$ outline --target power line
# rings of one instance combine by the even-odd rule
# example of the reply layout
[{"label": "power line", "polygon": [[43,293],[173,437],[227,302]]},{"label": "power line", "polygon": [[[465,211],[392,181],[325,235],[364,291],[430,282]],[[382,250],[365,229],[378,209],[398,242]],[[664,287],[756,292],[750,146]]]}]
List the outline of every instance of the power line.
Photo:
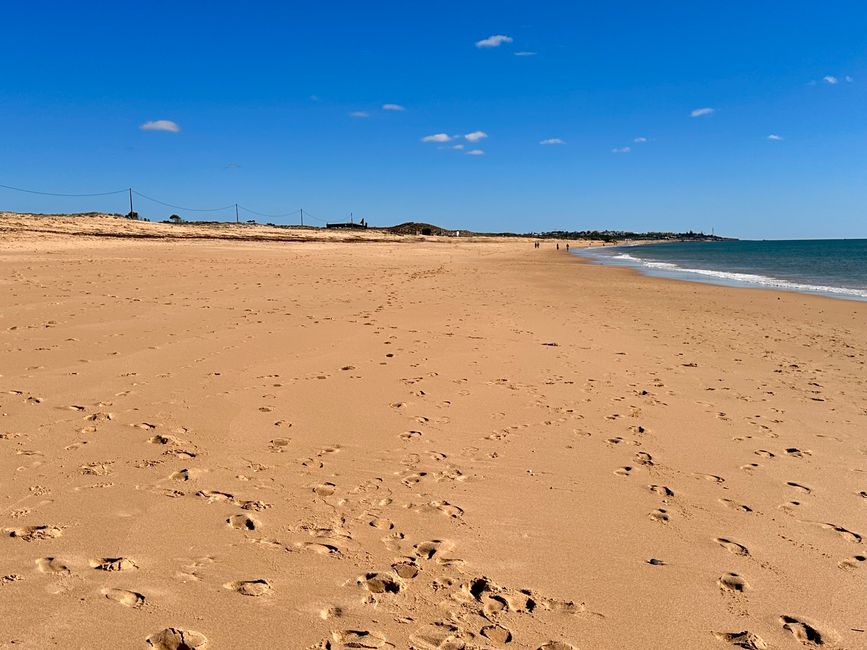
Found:
[{"label": "power line", "polygon": [[167,203],[143,194],[135,190],[131,191],[138,196],[145,199],[159,204],[168,207],[191,212],[216,212],[226,210],[233,208],[235,204],[229,204],[229,205],[217,208],[204,209],[198,208],[191,208]]},{"label": "power line", "polygon": [[281,218],[291,216],[297,214],[302,211],[299,209],[293,210],[293,211],[281,214],[270,214],[258,212],[247,207],[239,204],[238,208],[239,207],[245,211],[258,216],[269,218]]},{"label": "power line", "polygon": [[91,193],[61,193],[40,191],[0,184],[0,188],[37,195],[61,197],[91,197],[106,196],[129,193],[131,207],[133,194],[141,198],[166,207],[189,212],[200,212],[204,213],[225,211],[235,208],[237,219],[237,212],[238,208],[255,215],[262,217],[275,219],[289,217],[297,214],[301,215],[302,225],[305,214],[311,219],[323,224],[328,224],[327,220],[321,218],[299,208],[285,213],[273,214],[260,212],[236,203],[216,208],[192,208],[169,203],[141,193],[134,189],[130,188],[107,192]]},{"label": "power line", "polygon": [[125,189],[108,192],[92,193],[74,194],[49,192],[39,191],[0,184],[0,188],[28,193],[32,194],[48,196],[69,197],[87,197],[104,196],[124,193],[128,191]]},{"label": "power line", "polygon": [[314,220],[324,224],[325,224],[329,223],[327,221],[315,216],[311,213],[309,211],[305,210],[305,215],[313,219]]}]

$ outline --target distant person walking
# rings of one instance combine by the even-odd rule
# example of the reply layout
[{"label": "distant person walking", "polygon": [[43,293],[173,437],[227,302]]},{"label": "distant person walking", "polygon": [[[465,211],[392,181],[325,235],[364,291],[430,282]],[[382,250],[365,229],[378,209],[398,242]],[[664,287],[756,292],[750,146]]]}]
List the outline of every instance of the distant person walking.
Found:
[{"label": "distant person walking", "polygon": [[559,241],[556,245],[556,249],[558,250],[560,249],[559,245]]}]

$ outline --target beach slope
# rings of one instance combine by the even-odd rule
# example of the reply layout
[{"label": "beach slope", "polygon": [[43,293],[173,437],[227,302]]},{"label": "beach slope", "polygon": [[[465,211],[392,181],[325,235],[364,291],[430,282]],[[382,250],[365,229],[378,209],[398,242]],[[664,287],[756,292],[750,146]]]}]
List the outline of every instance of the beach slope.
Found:
[{"label": "beach slope", "polygon": [[861,535],[867,535],[867,304],[808,296],[681,283],[582,262],[546,243],[457,241],[285,242],[76,236],[10,228],[0,250],[0,557],[0,648],[581,648],[857,648],[867,646],[867,549]]}]

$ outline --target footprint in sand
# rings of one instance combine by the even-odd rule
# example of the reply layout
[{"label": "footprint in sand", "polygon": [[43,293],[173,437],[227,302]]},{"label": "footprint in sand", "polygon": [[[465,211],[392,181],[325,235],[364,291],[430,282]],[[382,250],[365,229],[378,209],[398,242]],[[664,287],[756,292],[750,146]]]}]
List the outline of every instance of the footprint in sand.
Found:
[{"label": "footprint in sand", "polygon": [[326,482],[318,485],[313,488],[314,493],[322,497],[328,497],[334,494],[336,489],[336,485],[330,482]]},{"label": "footprint in sand", "polygon": [[719,578],[718,583],[719,587],[724,591],[739,592],[743,592],[751,588],[745,579],[739,575],[734,573],[727,573]]},{"label": "footprint in sand", "polygon": [[100,591],[105,597],[126,607],[135,608],[141,607],[145,601],[145,597],[141,594],[137,592],[121,589],[105,588]]},{"label": "footprint in sand", "polygon": [[577,648],[571,644],[565,642],[559,641],[549,641],[538,647],[540,648],[536,650],[577,650]]},{"label": "footprint in sand", "polygon": [[423,435],[422,432],[415,430],[410,430],[398,435],[401,440],[408,441],[414,440],[419,438]]},{"label": "footprint in sand", "polygon": [[173,436],[169,435],[157,434],[148,439],[148,442],[152,444],[167,445],[178,445],[182,442],[177,438]]},{"label": "footprint in sand", "polygon": [[343,611],[340,607],[332,605],[328,605],[320,610],[319,615],[323,620],[327,620],[333,618],[338,618],[343,615]]},{"label": "footprint in sand", "polygon": [[291,441],[289,438],[274,438],[269,443],[269,451],[273,453],[281,453],[285,452],[286,448],[290,445]]},{"label": "footprint in sand", "polygon": [[460,518],[463,514],[465,510],[446,501],[431,501],[428,505],[432,507],[449,517],[454,518]]},{"label": "footprint in sand", "polygon": [[392,564],[392,569],[400,578],[407,579],[412,579],[416,577],[420,571],[419,566],[415,564],[413,558],[408,558],[410,559],[400,561]]},{"label": "footprint in sand", "polygon": [[179,459],[186,460],[197,458],[198,453],[184,449],[171,449],[164,452],[163,451],[163,455],[169,456],[173,456]]},{"label": "footprint in sand", "polygon": [[271,504],[264,502],[260,500],[238,500],[236,502],[240,508],[244,510],[255,511],[262,511],[270,508]]},{"label": "footprint in sand", "polygon": [[367,523],[372,527],[376,528],[380,530],[390,530],[394,528],[394,524],[390,520],[383,518],[373,518]]},{"label": "footprint in sand", "polygon": [[780,616],[780,621],[783,625],[783,629],[788,631],[799,641],[804,645],[813,646],[819,646],[824,645],[825,639],[822,633],[813,626],[803,620],[787,615]]},{"label": "footprint in sand", "polygon": [[394,575],[386,572],[370,572],[359,577],[356,582],[365,589],[371,593],[376,594],[388,593],[393,594],[399,593],[401,589],[401,584]]},{"label": "footprint in sand", "polygon": [[721,483],[725,482],[725,479],[717,475],[702,473],[693,473],[694,477],[703,479],[708,481],[717,483]]},{"label": "footprint in sand", "polygon": [[863,540],[861,535],[852,531],[848,530],[841,526],[830,523],[821,523],[819,524],[822,528],[835,531],[836,532],[849,542],[855,543],[859,543]]},{"label": "footprint in sand", "polygon": [[648,515],[651,520],[656,521],[663,523],[670,521],[670,516],[665,509],[658,509],[653,511]]},{"label": "footprint in sand", "polygon": [[90,561],[90,566],[95,569],[108,572],[129,571],[138,569],[138,565],[131,559],[122,557],[110,557]]},{"label": "footprint in sand", "polygon": [[713,633],[718,640],[726,642],[736,647],[748,650],[767,650],[768,646],[760,636],[748,631],[726,633],[720,632]]},{"label": "footprint in sand", "polygon": [[257,597],[262,596],[270,592],[272,588],[266,579],[255,579],[257,580],[229,582],[223,585],[226,589],[235,591],[246,596]]},{"label": "footprint in sand", "polygon": [[617,469],[613,472],[615,475],[627,477],[631,475],[633,468],[630,466],[624,466]]},{"label": "footprint in sand", "polygon": [[744,504],[739,503],[731,499],[725,498],[720,498],[718,501],[723,505],[730,509],[742,512],[753,512],[752,508]]},{"label": "footprint in sand", "polygon": [[253,531],[261,527],[261,524],[258,520],[251,516],[243,514],[235,514],[227,518],[227,524],[233,529]]},{"label": "footprint in sand", "polygon": [[4,533],[8,536],[20,539],[25,542],[40,541],[55,538],[62,536],[62,530],[60,527],[48,525],[37,525],[18,528],[8,528],[4,529]]},{"label": "footprint in sand", "polygon": [[210,490],[201,490],[196,492],[196,496],[206,499],[208,503],[223,502],[230,502],[234,500],[234,495],[225,492]]},{"label": "footprint in sand", "polygon": [[863,566],[863,562],[867,561],[867,556],[861,555],[856,555],[849,558],[845,559],[838,563],[838,567],[845,570],[853,570],[859,568],[859,566]]},{"label": "footprint in sand", "polygon": [[775,454],[767,450],[761,449],[754,451],[754,454],[764,458],[766,458],[770,459],[775,458]]},{"label": "footprint in sand", "polygon": [[156,650],[196,650],[205,648],[208,642],[206,637],[202,634],[196,631],[179,629],[180,628],[166,628],[148,637],[146,641],[150,646]]},{"label": "footprint in sand", "polygon": [[337,646],[329,644],[322,647],[333,648],[336,650],[340,650],[352,648],[379,648],[385,646],[387,642],[385,637],[379,633],[365,630],[336,630],[331,632],[332,640]]},{"label": "footprint in sand", "polygon": [[726,538],[715,538],[715,540],[718,544],[731,553],[740,556],[748,556],[749,554],[747,547]]},{"label": "footprint in sand", "polygon": [[432,540],[414,545],[417,557],[428,560],[432,559],[436,556],[441,555],[445,550],[450,550],[453,545],[449,542],[445,540]]},{"label": "footprint in sand", "polygon": [[415,473],[412,473],[408,475],[401,479],[401,483],[408,487],[411,487],[422,481],[429,474],[426,472],[419,472]]},{"label": "footprint in sand", "polygon": [[810,487],[800,484],[796,482],[788,481],[786,485],[804,493],[809,494],[813,493]]},{"label": "footprint in sand", "polygon": [[45,557],[36,560],[35,562],[38,570],[43,573],[52,574],[69,574],[71,571],[65,561],[55,557]]},{"label": "footprint in sand", "polygon": [[169,478],[176,481],[183,482],[195,480],[203,474],[204,470],[192,468],[185,468],[171,474]]},{"label": "footprint in sand", "polygon": [[506,628],[497,624],[493,625],[487,625],[481,629],[481,635],[495,643],[504,644],[511,642],[512,638],[512,633]]},{"label": "footprint in sand", "polygon": [[460,648],[465,647],[465,643],[460,637],[461,635],[458,627],[448,622],[443,621],[436,622],[423,626],[410,635],[409,639],[414,645],[427,650],[435,650],[449,648]]},{"label": "footprint in sand", "polygon": [[665,497],[669,497],[674,496],[674,492],[666,486],[657,485],[653,484],[648,486],[649,490],[661,496]]},{"label": "footprint in sand", "polygon": [[338,547],[332,544],[321,542],[304,542],[302,543],[296,543],[296,547],[306,550],[314,552],[321,555],[338,554],[340,551]]},{"label": "footprint in sand", "polygon": [[653,459],[650,453],[642,451],[636,453],[634,457],[636,462],[637,463],[643,465],[650,466],[654,465]]}]

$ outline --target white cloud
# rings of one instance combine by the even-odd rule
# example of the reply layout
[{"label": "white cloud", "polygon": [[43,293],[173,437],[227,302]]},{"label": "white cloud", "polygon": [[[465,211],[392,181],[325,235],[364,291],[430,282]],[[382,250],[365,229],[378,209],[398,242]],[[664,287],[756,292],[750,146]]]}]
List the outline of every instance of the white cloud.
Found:
[{"label": "white cloud", "polygon": [[690,113],[691,117],[698,117],[710,115],[714,113],[716,109],[708,107],[703,107],[701,108],[695,109]]},{"label": "white cloud", "polygon": [[154,120],[152,121],[148,121],[139,126],[141,130],[152,131],[162,131],[176,133],[180,132],[180,127],[176,122],[169,120]]},{"label": "white cloud", "polygon": [[406,111],[405,107],[401,105],[392,103],[387,103],[382,105],[382,109],[388,111]]},{"label": "white cloud", "polygon": [[488,137],[488,134],[482,131],[475,131],[464,135],[465,139],[469,141],[474,143]]},{"label": "white cloud", "polygon": [[819,83],[824,83],[830,85],[838,85],[842,81],[848,83],[852,83],[854,80],[851,75],[846,75],[841,78],[835,75],[827,75],[823,77],[818,81],[812,79],[807,85],[815,86]]},{"label": "white cloud", "polygon": [[771,134],[767,136],[767,139],[771,141],[781,141],[785,138],[777,134]]},{"label": "white cloud", "polygon": [[443,133],[436,133],[438,134],[429,135],[422,138],[422,142],[440,142],[438,143],[448,142],[453,138],[447,134]]},{"label": "white cloud", "polygon": [[367,118],[369,117],[369,113],[364,111],[354,111],[349,113],[350,116],[354,118]]},{"label": "white cloud", "polygon": [[523,57],[529,57],[536,56],[538,52],[532,51],[519,51],[514,53],[514,56]]},{"label": "white cloud", "polygon": [[480,156],[484,155],[484,151],[480,149],[472,149],[474,150],[465,151],[466,155],[479,156]]},{"label": "white cloud", "polygon": [[627,146],[623,146],[625,147],[621,147],[612,149],[612,153],[618,154],[623,153],[630,153],[631,151],[631,147]]},{"label": "white cloud", "polygon": [[452,146],[453,149],[459,150],[463,150],[465,147],[466,146],[462,143],[460,143]]},{"label": "white cloud", "polygon": [[648,142],[648,138],[643,136],[640,136],[633,139],[634,144],[635,143],[644,143]]},{"label": "white cloud", "polygon": [[514,39],[506,35],[493,35],[485,39],[476,42],[475,45],[478,48],[494,48],[499,46],[504,43],[512,43]]},{"label": "white cloud", "polygon": [[540,141],[539,144],[544,145],[559,145],[566,144],[565,141],[559,138],[548,138]]}]

